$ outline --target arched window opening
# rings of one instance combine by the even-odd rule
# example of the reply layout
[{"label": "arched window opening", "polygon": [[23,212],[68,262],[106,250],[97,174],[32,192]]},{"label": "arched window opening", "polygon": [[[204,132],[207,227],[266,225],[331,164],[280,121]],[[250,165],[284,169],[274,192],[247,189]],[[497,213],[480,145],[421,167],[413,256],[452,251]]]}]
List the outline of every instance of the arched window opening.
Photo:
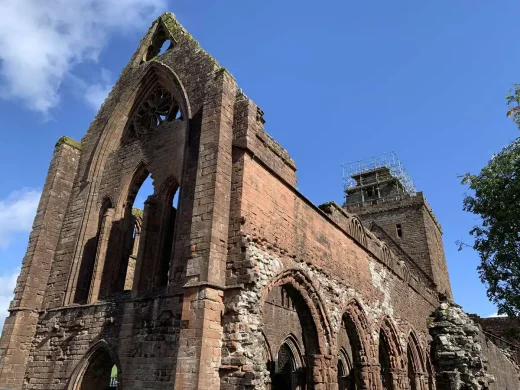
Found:
[{"label": "arched window opening", "polygon": [[390,368],[390,353],[388,344],[388,340],[384,332],[381,329],[379,336],[379,356],[380,374],[382,385],[384,390],[393,390],[392,378]]},{"label": "arched window opening", "polygon": [[[263,314],[264,334],[269,345],[280,345],[272,351],[273,363],[270,368],[271,390],[287,389],[292,390],[305,390],[314,383],[319,383],[316,370],[311,368],[315,361],[317,355],[321,355],[318,332],[311,310],[301,293],[290,283],[271,287],[262,309]],[[290,383],[292,387],[285,387]],[[287,365],[288,361],[292,364]]]},{"label": "arched window opening", "polygon": [[175,228],[178,212],[178,208],[180,188],[175,184],[167,195],[166,205],[167,209],[164,215],[164,219],[163,224],[164,228],[162,248],[161,251],[161,262],[154,278],[154,287],[163,287],[168,285],[170,265],[173,250],[175,232]]},{"label": "arched window opening", "polygon": [[407,349],[408,371],[408,376],[409,386],[410,390],[417,390],[416,381],[416,370],[414,362],[414,357],[410,346],[409,344]]},{"label": "arched window opening", "polygon": [[349,352],[342,348],[338,354],[337,377],[339,390],[357,390],[356,383],[351,356],[349,356]]},{"label": "arched window opening", "polygon": [[173,47],[173,42],[169,38],[167,33],[165,29],[162,25],[159,25],[156,30],[152,39],[150,45],[144,58],[145,61],[148,61],[154,58],[163,54],[168,50]]},{"label": "arched window opening", "polygon": [[164,41],[161,46],[158,54],[157,55],[157,56],[161,56],[162,55],[169,49],[174,46],[173,45],[172,42],[168,39]]},{"label": "arched window opening", "polygon": [[116,364],[109,353],[105,349],[101,348],[98,352],[93,355],[83,375],[80,379],[79,384],[75,389],[82,390],[91,390],[114,389],[119,388],[118,377],[119,373]]},{"label": "arched window opening", "polygon": [[303,372],[301,365],[302,358],[293,340],[287,339],[281,346],[275,360],[275,365],[272,376],[272,390],[303,390],[304,388]]},{"label": "arched window opening", "polygon": [[154,194],[153,180],[147,170],[142,169],[142,172],[137,172],[133,182],[129,189],[125,206],[123,220],[121,226],[123,248],[122,249],[121,262],[118,279],[118,290],[128,291],[133,289],[138,258],[144,255],[147,245],[147,231],[151,228],[149,219],[146,214],[146,207],[149,203],[153,203],[153,192]]},{"label": "arched window opening", "polygon": [[143,224],[135,269],[135,276],[132,290],[139,293],[145,293],[159,289],[164,289],[168,284],[171,259],[174,252],[175,228],[178,213],[179,191],[178,181],[172,177],[162,184],[153,196],[148,197],[144,203]]},{"label": "arched window opening", "polygon": [[407,370],[409,386],[410,390],[417,390],[423,388],[426,384],[423,379],[425,368],[424,360],[421,351],[420,346],[415,336],[412,332],[408,338],[407,349]]},{"label": "arched window opening", "polygon": [[184,119],[180,104],[170,90],[159,84],[152,88],[144,100],[140,101],[125,129],[122,142],[127,143],[132,142],[138,139],[146,139],[162,126],[165,123]]},{"label": "arched window opening", "polygon": [[[341,348],[338,357],[338,362],[342,360],[345,373],[341,378],[338,370],[338,382],[340,390],[352,390],[361,389],[363,381],[362,376],[362,362],[367,359],[363,357],[365,353],[362,343],[362,338],[356,325],[350,313],[345,313],[342,320],[343,322],[338,341]],[[362,323],[362,321],[358,319],[360,323]]]},{"label": "arched window opening", "polygon": [[114,210],[110,199],[106,198],[102,203],[98,217],[98,224],[95,237],[88,240],[84,247],[82,260],[77,281],[76,289],[74,297],[74,303],[84,304],[88,301],[97,300],[106,255],[108,242],[112,233]]},{"label": "arched window opening", "polygon": [[[150,178],[147,182],[149,174],[145,166],[139,166],[129,186],[126,201],[123,205],[122,214],[115,215],[114,209],[110,208],[103,219],[100,242],[98,248],[94,270],[90,286],[89,303],[108,297],[113,294],[129,289],[132,284],[131,279],[126,277],[134,272],[135,264],[132,260],[136,247],[141,252],[143,234],[138,210],[133,207],[134,203],[141,204],[145,192],[153,192],[153,187]],[[137,245],[135,240],[140,240]]]}]

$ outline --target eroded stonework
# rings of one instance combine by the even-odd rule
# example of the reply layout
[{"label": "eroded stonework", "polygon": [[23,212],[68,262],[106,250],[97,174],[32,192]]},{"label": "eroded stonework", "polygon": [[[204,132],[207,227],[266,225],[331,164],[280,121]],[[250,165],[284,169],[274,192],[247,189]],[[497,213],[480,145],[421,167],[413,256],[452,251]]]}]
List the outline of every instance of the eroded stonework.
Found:
[{"label": "eroded stonework", "polygon": [[[439,224],[421,193],[380,204],[373,200],[356,215],[348,204],[343,207],[332,202],[316,207],[297,190],[296,165],[287,152],[266,133],[262,110],[243,93],[230,73],[200,47],[172,14],[164,14],[152,24],[80,143],[63,137],[56,145],[8,317],[0,341],[0,387],[12,389],[98,390],[102,388],[133,389],[312,390],[455,389],[468,363],[483,362],[470,380],[494,389],[519,388],[516,366],[488,339],[473,342],[482,347],[477,356],[451,361],[450,371],[461,374],[453,381],[447,381],[435,348],[458,324],[441,320],[432,327],[428,320],[441,304],[440,293],[451,295]],[[143,211],[133,205],[146,177],[151,179],[153,191],[146,199]],[[452,346],[465,340],[449,340]],[[160,55],[163,43],[169,47]]]},{"label": "eroded stonework", "polygon": [[[507,372],[518,372],[518,367],[510,355],[504,354],[488,340],[480,327],[457,305],[452,302],[444,301],[432,315],[429,326],[433,337],[433,343],[432,347],[433,353],[432,359],[436,363],[438,380],[441,386],[452,389],[462,389],[517,388],[517,383],[514,375],[507,375]],[[491,348],[495,351],[485,351]]]}]

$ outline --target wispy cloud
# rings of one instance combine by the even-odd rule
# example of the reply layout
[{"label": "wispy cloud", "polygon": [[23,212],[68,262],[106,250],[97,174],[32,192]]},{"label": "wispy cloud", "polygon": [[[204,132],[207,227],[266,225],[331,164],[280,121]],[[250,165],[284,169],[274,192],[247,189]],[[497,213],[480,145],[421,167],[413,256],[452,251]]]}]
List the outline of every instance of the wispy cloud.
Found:
[{"label": "wispy cloud", "polygon": [[5,199],[0,200],[0,248],[6,248],[17,233],[30,232],[32,224],[37,208],[41,193],[35,190],[22,190],[13,192]]},{"label": "wispy cloud", "polygon": [[99,109],[111,90],[113,85],[112,80],[112,76],[109,70],[101,68],[99,77],[95,82],[90,84],[78,77],[71,75],[69,77],[76,90],[76,95],[84,100],[87,105],[95,111]]},{"label": "wispy cloud", "polygon": [[498,312],[496,312],[492,314],[487,317],[487,318],[502,317],[507,317],[507,315],[505,314],[498,314]]},{"label": "wispy cloud", "polygon": [[16,281],[18,276],[18,271],[17,271],[7,275],[0,276],[0,328],[2,330],[5,319],[8,314],[8,310],[11,299],[12,301],[14,289],[16,285]]},{"label": "wispy cloud", "polygon": [[[0,4],[0,69],[1,75],[0,96],[6,99],[16,99],[22,101],[29,109],[45,114],[60,103],[59,88],[64,80],[78,64],[86,62],[97,62],[98,57],[112,34],[127,32],[131,29],[141,28],[151,23],[152,19],[166,8],[166,0],[22,0],[10,1],[2,0]],[[92,86],[88,92],[87,102],[98,102],[108,87],[102,84]]]}]

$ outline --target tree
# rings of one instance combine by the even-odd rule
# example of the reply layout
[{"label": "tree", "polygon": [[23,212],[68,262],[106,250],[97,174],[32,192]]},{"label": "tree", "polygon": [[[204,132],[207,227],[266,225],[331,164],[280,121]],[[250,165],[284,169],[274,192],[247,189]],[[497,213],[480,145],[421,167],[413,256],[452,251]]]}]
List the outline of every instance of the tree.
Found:
[{"label": "tree", "polygon": [[[475,239],[473,247],[479,253],[481,260],[478,270],[481,279],[487,286],[487,295],[497,306],[500,314],[520,315],[520,136],[504,148],[488,162],[478,175],[466,174],[461,182],[468,185],[473,194],[464,196],[463,205],[464,210],[478,215],[481,219],[481,225],[473,227],[469,232]],[[520,86],[515,84],[513,89],[506,97],[508,105],[517,104],[506,113],[520,127]]]},{"label": "tree", "polygon": [[507,105],[514,105],[507,112],[507,117],[512,118],[519,128],[520,128],[520,84],[513,84],[514,88],[510,90],[506,97]]}]

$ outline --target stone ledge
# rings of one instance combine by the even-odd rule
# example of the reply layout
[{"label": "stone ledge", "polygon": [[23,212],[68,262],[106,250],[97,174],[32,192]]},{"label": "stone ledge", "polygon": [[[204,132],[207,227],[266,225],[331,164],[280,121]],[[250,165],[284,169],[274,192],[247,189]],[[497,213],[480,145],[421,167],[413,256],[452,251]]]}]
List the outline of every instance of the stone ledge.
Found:
[{"label": "stone ledge", "polygon": [[66,145],[70,146],[78,150],[82,150],[82,146],[81,142],[75,140],[67,136],[62,136],[57,142],[55,146],[56,147],[58,147],[65,144]]}]

